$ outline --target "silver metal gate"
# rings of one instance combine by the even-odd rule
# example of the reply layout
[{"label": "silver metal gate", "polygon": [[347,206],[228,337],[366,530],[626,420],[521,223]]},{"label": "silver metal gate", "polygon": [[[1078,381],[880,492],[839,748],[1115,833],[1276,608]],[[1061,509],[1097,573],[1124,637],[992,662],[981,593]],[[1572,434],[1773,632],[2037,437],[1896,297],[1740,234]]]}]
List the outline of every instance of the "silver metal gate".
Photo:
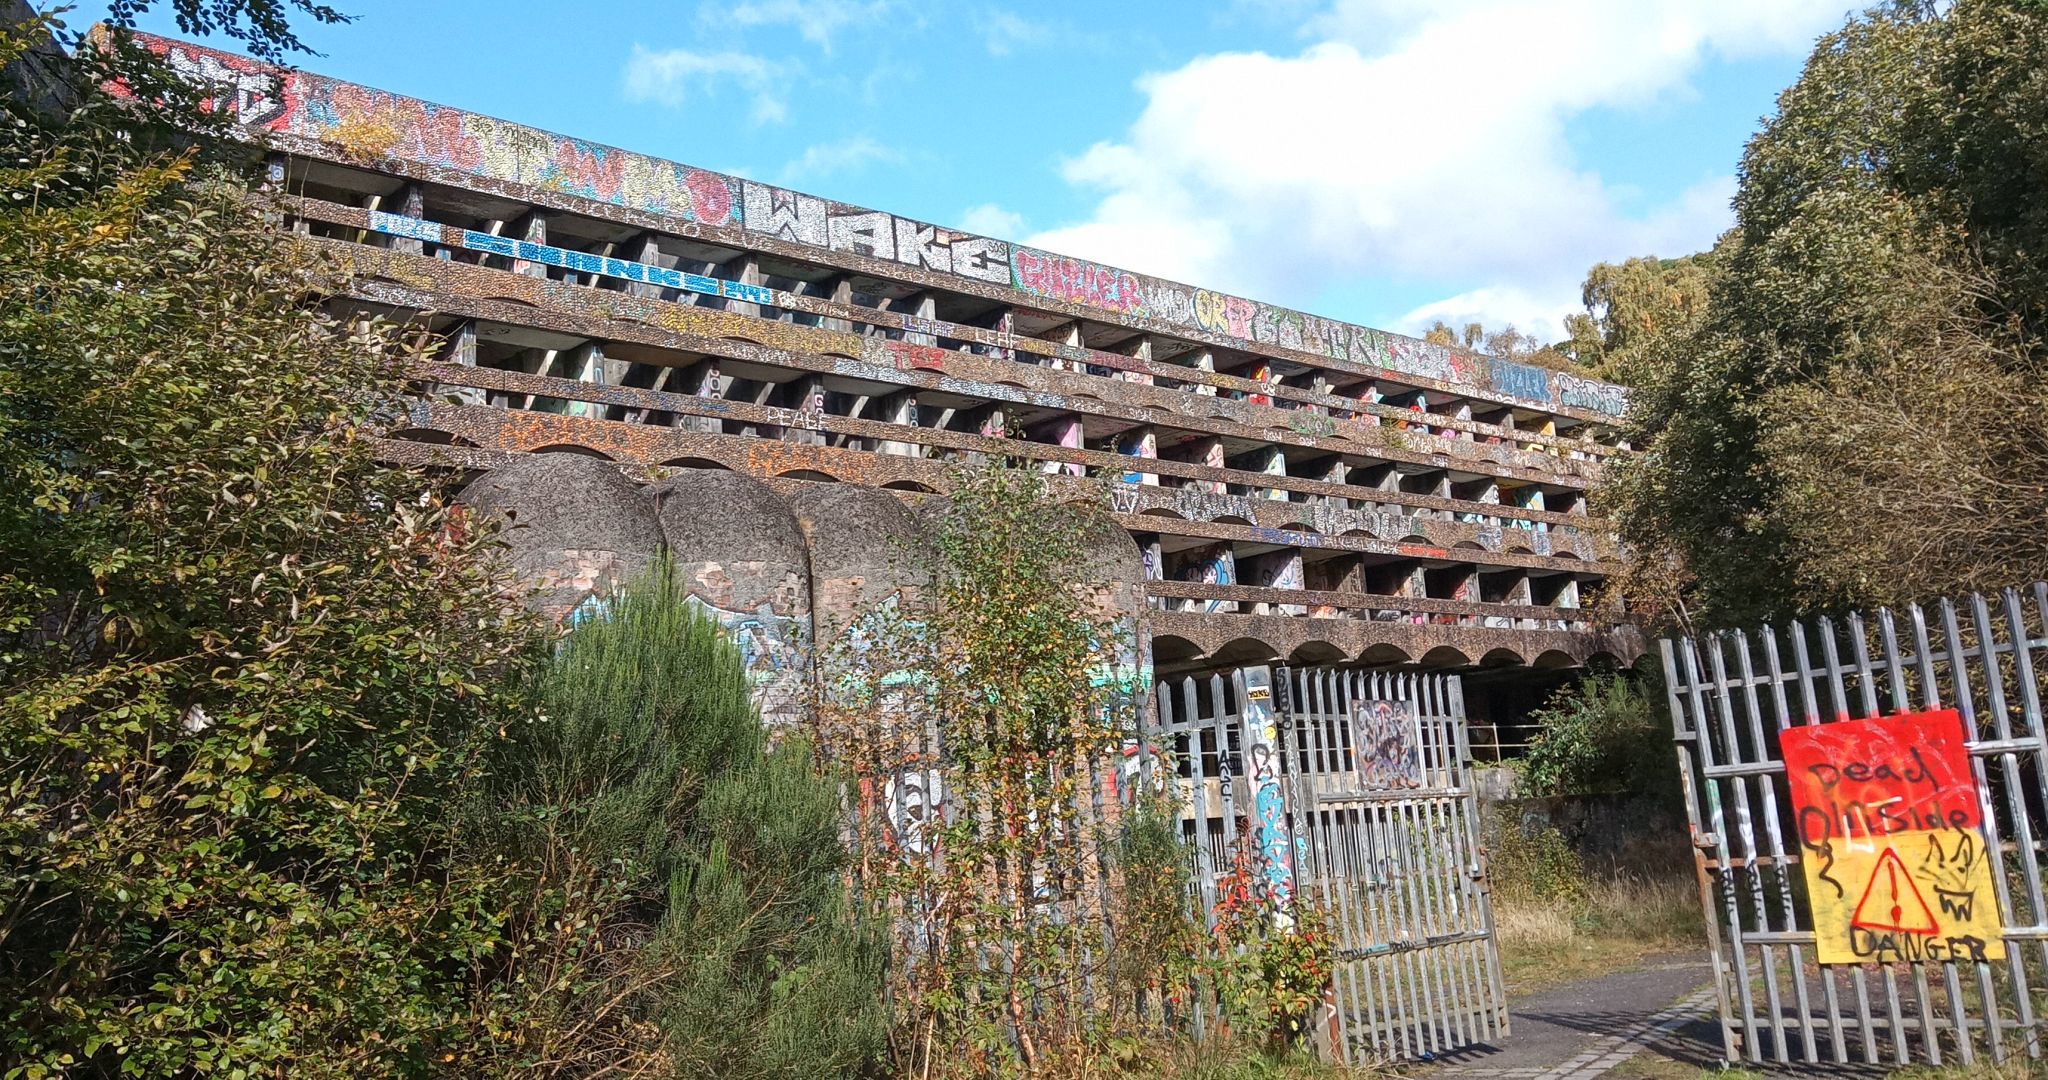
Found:
[{"label": "silver metal gate", "polygon": [[1798,620],[1788,627],[1663,641],[1662,653],[1718,990],[1724,1053],[1729,1060],[1910,1065],[2041,1057],[2048,954],[2042,890],[2043,678],[2048,672],[2048,584],[2030,588],[1863,616]]},{"label": "silver metal gate", "polygon": [[1320,1051],[1330,1060],[1353,1064],[1427,1057],[1504,1036],[1508,1017],[1484,872],[1460,680],[1452,676],[1255,667],[1230,673],[1163,681],[1158,686],[1156,746],[1171,754],[1181,787],[1183,837],[1194,850],[1197,892],[1205,914],[1217,903],[1218,882],[1243,847],[1259,852],[1266,886],[1295,905],[1314,904],[1332,934],[1337,964],[1316,1033]]}]

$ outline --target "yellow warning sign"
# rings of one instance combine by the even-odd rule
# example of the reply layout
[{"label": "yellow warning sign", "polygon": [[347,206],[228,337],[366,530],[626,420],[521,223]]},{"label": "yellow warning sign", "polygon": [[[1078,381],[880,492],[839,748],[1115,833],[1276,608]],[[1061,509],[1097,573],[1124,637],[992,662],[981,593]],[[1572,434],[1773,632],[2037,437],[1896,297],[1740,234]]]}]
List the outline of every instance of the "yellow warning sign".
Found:
[{"label": "yellow warning sign", "polygon": [[1960,716],[1947,711],[1792,728],[1781,737],[1800,844],[1800,855],[1814,927],[1816,958],[1823,963],[2003,960],[2002,920],[1992,878],[1996,861],[1988,851],[1983,828],[1981,796],[1972,774]]}]

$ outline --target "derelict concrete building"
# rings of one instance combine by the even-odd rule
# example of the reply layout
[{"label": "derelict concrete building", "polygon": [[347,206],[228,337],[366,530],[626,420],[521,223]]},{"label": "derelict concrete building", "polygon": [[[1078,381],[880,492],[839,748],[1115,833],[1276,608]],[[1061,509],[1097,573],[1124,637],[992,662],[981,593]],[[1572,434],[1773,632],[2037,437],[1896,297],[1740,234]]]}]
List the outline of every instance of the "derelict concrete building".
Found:
[{"label": "derelict concrete building", "polygon": [[1625,392],[1610,384],[1483,356],[569,138],[409,98],[164,39],[145,39],[184,74],[212,82],[268,155],[272,182],[290,197],[290,229],[345,256],[359,275],[350,303],[422,324],[441,344],[426,376],[437,386],[384,445],[389,458],[478,471],[469,499],[513,513],[517,556],[563,612],[665,543],[691,567],[702,599],[743,636],[763,674],[798,664],[799,642],[897,585],[875,550],[883,536],[916,534],[915,493],[944,492],[955,462],[1004,454],[1064,478],[1108,482],[1100,509],[1130,537],[1097,561],[1148,631],[1151,664],[1162,673],[1265,661],[1463,669],[1475,726],[1520,713],[1564,670],[1602,658],[1629,661],[1640,645],[1583,606],[1613,547],[1587,525],[1586,493],[1614,453]]}]

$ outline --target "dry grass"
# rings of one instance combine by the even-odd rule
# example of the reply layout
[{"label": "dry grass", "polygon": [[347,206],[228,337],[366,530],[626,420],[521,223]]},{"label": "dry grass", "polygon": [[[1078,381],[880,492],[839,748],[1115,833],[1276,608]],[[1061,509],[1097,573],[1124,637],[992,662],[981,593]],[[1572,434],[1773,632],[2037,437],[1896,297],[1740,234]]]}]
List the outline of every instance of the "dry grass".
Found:
[{"label": "dry grass", "polygon": [[1495,917],[1509,992],[1520,994],[1562,983],[1630,969],[1654,954],[1698,950],[1704,943],[1704,931],[1695,882],[1691,877],[1622,872],[1593,875],[1575,888],[1532,890],[1507,882],[1497,890]]}]

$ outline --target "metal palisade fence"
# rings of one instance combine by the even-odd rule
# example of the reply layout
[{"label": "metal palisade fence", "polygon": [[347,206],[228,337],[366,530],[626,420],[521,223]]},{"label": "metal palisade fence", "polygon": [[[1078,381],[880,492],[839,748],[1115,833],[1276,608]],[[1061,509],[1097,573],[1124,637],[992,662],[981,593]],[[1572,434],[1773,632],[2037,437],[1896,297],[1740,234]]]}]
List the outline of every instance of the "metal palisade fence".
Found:
[{"label": "metal palisade fence", "polygon": [[2042,855],[2044,736],[2042,680],[2048,660],[2048,584],[1894,610],[1797,620],[1784,627],[1665,640],[1662,652],[1719,998],[1725,1057],[1757,1063],[1967,1064],[2041,1058],[2048,991],[2048,923],[2043,922]]},{"label": "metal palisade fence", "polygon": [[1193,848],[1196,897],[1212,923],[1219,886],[1240,851],[1256,852],[1263,885],[1296,911],[1313,904],[1333,941],[1336,966],[1315,1031],[1319,1050],[1330,1060],[1354,1064],[1425,1058],[1497,1039],[1507,1032],[1506,1008],[1485,877],[1460,682],[1455,676],[1305,669],[1244,668],[1232,673],[1160,681],[1157,691],[1157,730],[1151,735],[1179,783],[1183,839]]}]

